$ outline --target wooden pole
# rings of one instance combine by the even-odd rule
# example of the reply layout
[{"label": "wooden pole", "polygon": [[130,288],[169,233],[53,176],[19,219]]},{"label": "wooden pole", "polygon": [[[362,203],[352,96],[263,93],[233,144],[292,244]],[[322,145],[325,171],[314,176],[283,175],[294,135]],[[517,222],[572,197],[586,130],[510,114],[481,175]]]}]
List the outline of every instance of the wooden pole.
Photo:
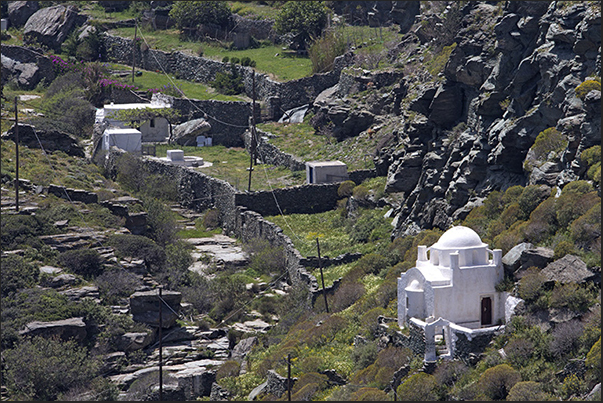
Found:
[{"label": "wooden pole", "polygon": [[324,300],[325,304],[326,312],[329,313],[328,303],[327,302],[327,298],[324,281],[321,258],[320,253],[319,240],[320,239],[316,238],[317,249],[318,257],[318,261],[320,272],[323,291]]},{"label": "wooden pole", "polygon": [[19,212],[19,131],[18,112],[17,99],[16,95],[14,99],[15,109],[15,148],[16,152],[15,167],[15,177],[16,175],[15,184],[15,211]]},{"label": "wooden pole", "polygon": [[163,303],[162,296],[162,286],[159,286],[159,329],[158,333],[159,339],[159,401],[162,401],[163,383],[162,369],[163,365],[162,360],[162,307]]},{"label": "wooden pole", "polygon": [[137,23],[135,19],[135,33],[132,48],[132,52],[133,56],[132,60],[132,83],[134,83],[135,64],[136,50],[137,29]]}]

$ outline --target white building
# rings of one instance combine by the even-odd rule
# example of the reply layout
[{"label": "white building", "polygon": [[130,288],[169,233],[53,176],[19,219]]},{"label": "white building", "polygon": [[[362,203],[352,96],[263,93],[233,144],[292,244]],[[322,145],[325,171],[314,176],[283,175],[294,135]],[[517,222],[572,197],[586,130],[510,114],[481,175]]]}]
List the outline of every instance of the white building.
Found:
[{"label": "white building", "polygon": [[[148,108],[158,109],[171,107],[170,105],[153,99],[151,103],[106,104],[104,107],[96,111],[96,123],[104,126],[107,128],[130,128],[126,124],[127,122],[119,121],[114,117],[116,113],[121,110],[143,109]],[[166,142],[169,138],[170,132],[168,120],[162,117],[158,117],[143,123],[138,129],[142,136],[142,142]]]},{"label": "white building", "polygon": [[306,162],[306,180],[308,184],[328,183],[344,181],[348,179],[347,166],[345,163],[338,161],[314,161],[310,162]]},{"label": "white building", "polygon": [[127,128],[109,127],[103,132],[102,143],[102,150],[108,151],[113,146],[114,146],[130,153],[141,154],[142,138],[141,132],[132,128]]},{"label": "white building", "polygon": [[502,253],[500,249],[490,250],[474,230],[461,226],[456,226],[445,232],[435,244],[428,248],[424,246],[418,246],[418,256],[415,267],[402,274],[398,281],[398,320],[401,327],[412,317],[429,322],[441,318],[467,328],[474,329],[499,324],[505,317],[505,295],[494,288],[503,279],[504,273],[501,261]]}]

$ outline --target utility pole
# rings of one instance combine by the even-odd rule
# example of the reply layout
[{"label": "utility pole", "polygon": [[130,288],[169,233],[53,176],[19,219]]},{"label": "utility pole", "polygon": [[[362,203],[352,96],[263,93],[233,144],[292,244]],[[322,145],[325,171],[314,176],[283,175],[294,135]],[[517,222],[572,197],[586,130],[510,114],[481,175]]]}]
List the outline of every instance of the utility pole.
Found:
[{"label": "utility pole", "polygon": [[249,176],[248,185],[248,192],[250,192],[251,184],[251,178],[253,167],[256,146],[256,123],[255,118],[256,108],[255,97],[256,99],[255,88],[255,72],[253,69],[252,76],[252,124],[251,133],[250,156]]},{"label": "utility pole", "polygon": [[15,211],[19,212],[19,127],[18,116],[17,95],[14,99],[15,109],[15,148],[16,152],[15,173],[16,178],[15,181]]},{"label": "utility pole", "polygon": [[159,401],[162,401],[163,383],[162,365],[163,367],[162,358],[162,307],[163,303],[162,294],[162,287],[160,284],[159,289],[159,329],[158,333],[159,341]]},{"label": "utility pole", "polygon": [[327,298],[324,281],[321,258],[320,253],[319,240],[320,239],[316,238],[317,249],[318,257],[318,261],[320,272],[323,291],[324,300],[325,304],[326,312],[329,313],[328,303],[327,302]]},{"label": "utility pole", "polygon": [[135,18],[135,33],[132,48],[132,56],[133,54],[132,61],[132,83],[134,83],[135,64],[136,50],[137,29],[137,22]]},{"label": "utility pole", "polygon": [[287,386],[288,396],[288,401],[291,401],[291,355],[289,352],[287,356],[288,370]]}]

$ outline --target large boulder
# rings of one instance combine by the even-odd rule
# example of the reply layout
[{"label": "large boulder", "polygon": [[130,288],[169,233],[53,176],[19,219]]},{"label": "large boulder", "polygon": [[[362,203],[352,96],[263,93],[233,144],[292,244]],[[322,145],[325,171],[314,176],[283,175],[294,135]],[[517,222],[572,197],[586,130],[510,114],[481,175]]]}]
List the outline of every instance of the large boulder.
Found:
[{"label": "large boulder", "polygon": [[87,19],[84,15],[80,15],[75,7],[70,5],[68,6],[58,5],[51,7],[43,8],[34,13],[27,21],[24,28],[23,39],[25,44],[40,44],[56,51],[60,50],[61,45],[75,28],[84,24]]},{"label": "large boulder", "polygon": [[542,269],[548,265],[549,263],[553,261],[554,254],[554,250],[548,248],[542,247],[537,247],[532,249],[527,249],[522,252],[520,260],[521,262],[521,270],[529,269],[527,268],[532,267],[536,267]]},{"label": "large boulder", "polygon": [[[130,296],[130,312],[132,313],[134,321],[145,323],[152,326],[159,327],[159,316],[160,302],[158,290],[146,291],[136,292]],[[162,293],[162,298],[164,302],[162,305],[162,320],[161,324],[163,328],[169,328],[175,325],[179,310],[182,297],[181,293],[173,291],[165,290]]]},{"label": "large boulder", "polygon": [[21,88],[27,90],[34,89],[44,78],[48,84],[55,79],[55,75],[51,59],[34,50],[18,46],[6,45],[2,45],[2,52],[1,56],[2,68],[2,83],[3,85],[12,80]]},{"label": "large boulder", "polygon": [[506,253],[502,258],[502,262],[504,267],[506,271],[512,273],[516,271],[520,267],[521,263],[521,256],[524,251],[528,249],[533,249],[534,245],[530,243],[523,242],[515,246]]},{"label": "large boulder", "polygon": [[551,283],[559,282],[562,283],[583,283],[590,280],[594,277],[594,273],[588,270],[586,263],[578,257],[574,255],[569,254],[547,265],[541,272],[546,282]]},{"label": "large boulder", "polygon": [[125,352],[130,352],[142,349],[148,346],[153,342],[155,337],[153,332],[130,332],[122,334],[116,341],[116,346],[117,350]]},{"label": "large boulder", "polygon": [[459,86],[455,85],[447,84],[439,87],[436,92],[430,106],[430,111],[429,119],[434,122],[434,123],[443,127],[449,127],[460,118],[463,110],[463,96]]},{"label": "large boulder", "polygon": [[17,28],[22,27],[33,14],[39,10],[39,6],[38,1],[13,1],[8,3],[8,17],[11,26]]},{"label": "large boulder", "polygon": [[[69,155],[76,157],[84,157],[85,155],[83,148],[78,142],[76,138],[67,133],[56,131],[35,130],[33,126],[19,123],[19,144],[27,146],[29,148],[43,148],[46,152],[51,152],[59,150],[64,152]],[[2,136],[2,140],[16,140],[15,129],[15,125]]]},{"label": "large boulder", "polygon": [[174,127],[168,142],[171,144],[177,144],[185,146],[192,145],[196,145],[196,138],[201,135],[211,130],[211,126],[203,117],[185,122]]},{"label": "large boulder", "polygon": [[20,335],[25,336],[40,336],[48,338],[53,337],[59,337],[64,340],[73,339],[78,342],[84,340],[87,335],[86,325],[82,317],[76,317],[62,320],[46,322],[37,321],[31,322],[25,325],[25,329],[19,332]]},{"label": "large boulder", "polygon": [[390,11],[390,15],[394,23],[399,24],[399,33],[405,34],[411,27],[415,19],[415,15],[419,15],[420,11],[420,1],[392,1],[392,7]]}]

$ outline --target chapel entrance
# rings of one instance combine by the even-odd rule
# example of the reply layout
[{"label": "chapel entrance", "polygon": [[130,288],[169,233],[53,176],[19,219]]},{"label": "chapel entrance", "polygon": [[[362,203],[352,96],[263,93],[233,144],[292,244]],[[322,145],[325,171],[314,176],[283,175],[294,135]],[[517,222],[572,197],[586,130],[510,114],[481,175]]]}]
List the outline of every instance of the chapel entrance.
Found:
[{"label": "chapel entrance", "polygon": [[482,326],[491,325],[492,323],[492,302],[490,297],[485,297],[481,299],[481,324]]}]

